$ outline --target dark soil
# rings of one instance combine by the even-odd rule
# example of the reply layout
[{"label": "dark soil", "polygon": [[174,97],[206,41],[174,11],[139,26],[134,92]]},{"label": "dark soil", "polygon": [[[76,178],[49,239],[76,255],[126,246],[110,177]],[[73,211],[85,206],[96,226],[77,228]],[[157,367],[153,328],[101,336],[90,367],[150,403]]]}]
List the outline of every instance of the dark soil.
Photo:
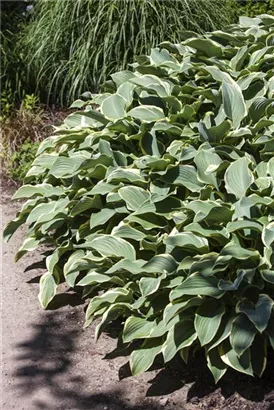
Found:
[{"label": "dark soil", "polygon": [[[2,410],[35,410],[79,410],[83,409],[96,410],[267,410],[274,410],[274,354],[269,354],[269,363],[262,379],[248,377],[232,371],[227,374],[218,385],[215,385],[206,365],[204,357],[200,352],[187,366],[177,358],[165,369],[158,362],[153,369],[138,377],[130,376],[127,356],[120,357],[115,350],[116,343],[114,337],[116,330],[115,323],[108,333],[103,334],[97,344],[94,341],[95,324],[85,330],[81,329],[84,322],[84,306],[78,296],[71,291],[58,296],[53,309],[58,305],[60,309],[43,311],[39,306],[37,297],[39,277],[43,272],[43,255],[38,252],[26,256],[15,265],[13,261],[15,253],[22,241],[23,229],[14,236],[9,244],[3,244],[2,275]],[[10,203],[10,187],[2,192],[3,226],[15,215],[19,205]]]}]

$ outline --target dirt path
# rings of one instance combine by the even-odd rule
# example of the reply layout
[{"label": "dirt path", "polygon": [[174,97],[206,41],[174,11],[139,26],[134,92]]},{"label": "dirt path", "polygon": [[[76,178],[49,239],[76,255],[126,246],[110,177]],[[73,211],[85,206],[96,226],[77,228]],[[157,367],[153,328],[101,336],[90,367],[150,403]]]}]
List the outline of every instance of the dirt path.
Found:
[{"label": "dirt path", "polygon": [[[270,357],[270,363],[263,379],[257,380],[231,372],[225,378],[220,385],[214,385],[206,367],[204,357],[198,357],[187,367],[180,361],[175,360],[172,367],[150,371],[136,378],[130,376],[126,357],[116,357],[115,351],[112,355],[106,355],[114,350],[116,345],[115,339],[105,333],[96,345],[94,339],[94,326],[82,331],[84,319],[83,305],[77,297],[69,295],[59,297],[58,303],[61,307],[57,310],[43,311],[39,306],[37,298],[39,277],[43,271],[41,267],[42,255],[38,252],[26,256],[15,265],[13,261],[15,253],[21,243],[22,230],[14,236],[9,244],[3,244],[2,275],[1,279],[2,299],[2,410],[69,410],[162,410],[274,410],[274,375],[273,368],[274,360]],[[19,204],[10,204],[10,192],[5,190],[2,194],[2,222],[4,226],[15,215]]]}]

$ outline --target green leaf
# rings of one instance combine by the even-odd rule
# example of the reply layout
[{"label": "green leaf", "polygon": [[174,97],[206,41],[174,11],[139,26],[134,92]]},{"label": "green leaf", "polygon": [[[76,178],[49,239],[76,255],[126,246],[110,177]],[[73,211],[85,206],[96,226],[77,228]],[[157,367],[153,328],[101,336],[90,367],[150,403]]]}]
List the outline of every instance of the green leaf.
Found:
[{"label": "green leaf", "polygon": [[195,319],[194,324],[201,346],[208,344],[215,336],[218,330],[223,316],[225,312],[225,308],[224,304],[214,299],[207,299],[203,304],[199,306],[195,315]]},{"label": "green leaf", "polygon": [[263,377],[262,376],[266,367],[267,361],[267,339],[265,336],[257,335],[250,349],[251,355],[251,360],[252,366],[254,373],[258,375],[259,377]]},{"label": "green leaf", "polygon": [[[242,272],[241,270],[237,272],[237,277],[234,281],[234,282],[227,280],[220,279],[219,284],[218,282],[218,287],[220,290],[229,291],[233,291],[237,290],[242,282],[246,275],[246,271],[243,270]],[[227,266],[228,265],[225,265],[225,269]]]},{"label": "green leaf", "polygon": [[75,216],[85,212],[87,210],[92,208],[99,209],[101,208],[102,204],[102,203],[99,197],[96,197],[92,199],[87,197],[82,197],[78,203],[73,207],[70,213],[71,216]]},{"label": "green leaf", "polygon": [[200,121],[198,127],[202,142],[203,141],[208,141],[211,143],[215,143],[219,142],[223,140],[230,129],[231,127],[230,122],[226,120],[222,122],[218,125],[208,128],[206,126],[202,121]]},{"label": "green leaf", "polygon": [[157,278],[146,277],[142,277],[139,283],[139,285],[142,296],[146,297],[156,292],[158,289],[161,283],[162,278],[161,276]]},{"label": "green leaf", "polygon": [[252,344],[257,333],[256,329],[252,322],[248,319],[246,315],[240,313],[233,322],[232,328],[230,336],[230,342],[232,347],[238,356],[241,356]]},{"label": "green leaf", "polygon": [[90,221],[90,228],[92,229],[96,227],[104,224],[109,221],[110,218],[116,214],[116,210],[112,208],[104,208],[98,212],[94,213],[91,214]]},{"label": "green leaf", "polygon": [[260,273],[264,281],[265,280],[267,282],[274,284],[274,270],[261,270]]},{"label": "green leaf", "polygon": [[[164,98],[170,96],[173,87],[171,83],[162,80],[158,77],[154,75],[149,75],[145,75],[131,79],[131,83],[132,82],[137,85],[148,91],[154,91],[159,97]],[[145,97],[144,99],[148,99],[147,103],[148,102],[152,101],[151,102],[155,101],[155,97],[150,97],[149,93],[145,92],[144,94],[144,91],[141,95],[141,101],[143,100],[142,95],[146,96]]]},{"label": "green leaf", "polygon": [[155,106],[147,105],[142,105],[144,106],[139,106],[135,108],[134,108],[127,113],[127,115],[145,122],[152,122],[165,119],[165,117],[164,113],[161,108]]},{"label": "green leaf", "polygon": [[115,288],[107,291],[103,294],[100,296],[96,296],[90,300],[88,307],[86,311],[86,322],[85,326],[90,323],[89,322],[90,318],[101,308],[104,307],[120,302],[131,302],[132,300],[132,296],[130,291],[126,289],[122,288]]},{"label": "green leaf", "polygon": [[[74,252],[70,255],[70,256],[65,264],[63,269],[66,282],[67,282],[68,286],[73,287],[80,272],[75,269],[74,268],[75,263],[76,263],[85,256],[85,252],[82,250],[78,250]],[[58,258],[59,260],[59,256],[58,254]]]},{"label": "green leaf", "polygon": [[54,207],[55,207],[57,202],[55,201],[50,201],[52,202],[43,203],[39,204],[32,209],[28,216],[27,221],[28,223],[32,223],[37,221],[41,216],[50,214],[50,213]]},{"label": "green leaf", "polygon": [[274,179],[274,157],[270,159],[267,164],[267,171],[270,176]]},{"label": "green leaf", "polygon": [[82,112],[76,112],[75,114],[81,115],[85,120],[92,119],[96,121],[96,122],[94,125],[95,127],[103,125],[106,125],[110,122],[98,111],[89,109],[89,110]]},{"label": "green leaf", "polygon": [[272,53],[273,53],[274,48],[272,47],[264,47],[257,50],[255,51],[251,54],[248,66],[252,66],[258,63],[260,60],[267,52]]},{"label": "green leaf", "polygon": [[90,246],[102,255],[109,257],[109,256],[122,257],[132,261],[136,259],[136,253],[134,247],[130,243],[125,240],[111,236],[107,235],[102,235],[94,239],[90,242],[88,242],[89,246]]},{"label": "green leaf", "polygon": [[245,196],[247,190],[254,181],[254,177],[248,166],[250,161],[246,157],[242,157],[231,163],[231,164],[226,171],[224,179],[225,179],[225,185],[227,192],[235,195],[239,199]]},{"label": "green leaf", "polygon": [[176,61],[170,54],[167,50],[163,49],[156,48],[152,48],[150,53],[150,57],[152,64],[159,65],[166,62],[176,62]]},{"label": "green leaf", "polygon": [[125,270],[131,273],[136,274],[140,273],[142,272],[142,268],[146,261],[138,259],[134,261],[123,259],[115,264],[109,269],[105,272],[108,274],[110,274],[114,273],[118,271]]},{"label": "green leaf", "polygon": [[222,205],[220,202],[208,200],[193,200],[186,205],[186,209],[192,210],[196,214],[194,218],[194,222],[200,222],[204,221],[210,224],[213,224],[223,222],[228,222],[232,219],[233,211],[226,206]]},{"label": "green leaf", "polygon": [[127,206],[129,210],[136,211],[144,202],[150,198],[150,196],[148,192],[141,188],[133,186],[125,186],[127,187],[120,188],[118,192],[120,197],[125,201]]},{"label": "green leaf", "polygon": [[272,309],[274,304],[274,302],[269,296],[265,294],[261,294],[256,304],[254,305],[250,302],[240,302],[237,307],[238,311],[245,314],[248,318],[255,326],[261,334],[267,327],[269,320],[271,316]]},{"label": "green leaf", "polygon": [[135,88],[135,85],[129,82],[125,82],[119,86],[117,90],[117,94],[121,96],[125,99],[126,103],[125,107],[127,108],[132,104],[133,100],[133,92]]},{"label": "green leaf", "polygon": [[72,128],[83,128],[100,127],[104,125],[108,124],[109,121],[100,113],[97,111],[93,110],[89,110],[87,111],[76,112],[74,113],[69,115],[64,121],[65,124]]},{"label": "green leaf", "polygon": [[134,228],[133,228],[129,225],[122,222],[116,227],[114,227],[111,233],[114,236],[126,239],[132,239],[138,241],[139,241],[143,240],[146,236],[146,234]]},{"label": "green leaf", "polygon": [[137,350],[134,350],[130,357],[130,366],[132,375],[137,375],[144,372],[150,368],[154,361],[156,356],[161,352],[162,346],[162,338],[156,338],[145,341],[141,348]]},{"label": "green leaf", "polygon": [[57,287],[57,283],[55,277],[51,273],[47,272],[41,276],[40,281],[40,289],[38,297],[40,303],[43,308],[46,309],[46,308],[50,302],[54,297],[56,293]]},{"label": "green leaf", "polygon": [[241,89],[237,83],[232,80],[229,82],[224,81],[222,84],[222,93],[224,108],[225,113],[230,120],[231,118],[233,125],[234,130],[239,127],[243,119],[247,114],[247,110],[245,102],[242,93]]},{"label": "green leaf", "polygon": [[189,259],[189,266],[186,262],[186,267],[185,264],[186,260],[187,262],[187,258],[184,259],[179,266],[179,268],[190,270],[189,271],[190,274],[195,273],[199,273],[206,277],[208,276],[212,276],[215,274],[214,273],[218,272],[223,269],[219,267],[218,266],[216,270],[215,268],[215,264],[218,257],[218,254],[212,252],[201,256]]},{"label": "green leaf", "polygon": [[199,295],[210,296],[215,298],[219,298],[223,296],[224,292],[218,289],[217,284],[218,286],[218,281],[213,277],[204,277],[198,273],[194,273],[185,279],[182,284],[175,288],[170,294],[170,300],[172,301],[181,297],[185,295],[195,295],[193,296]]},{"label": "green leaf", "polygon": [[140,339],[147,338],[151,335],[150,334],[155,327],[155,321],[152,322],[142,318],[133,316],[130,316],[126,321],[124,325],[122,337],[123,338],[123,342],[126,343],[133,341],[135,339]]},{"label": "green leaf", "polygon": [[115,303],[107,308],[104,312],[103,315],[101,322],[97,325],[95,333],[95,340],[96,342],[99,338],[102,332],[108,323],[115,320],[120,316],[131,313],[131,305],[128,303]]},{"label": "green leaf", "polygon": [[162,351],[165,363],[171,360],[179,350],[185,347],[191,346],[197,337],[193,324],[193,321],[189,320],[182,320],[174,325],[174,326],[168,333],[165,343],[163,344]]},{"label": "green leaf", "polygon": [[153,213],[148,212],[148,213],[141,215],[137,216],[133,215],[129,215],[126,219],[127,221],[138,224],[140,226],[145,230],[149,231],[154,228],[164,227],[168,224],[167,223],[165,219],[158,216]]},{"label": "green leaf", "polygon": [[262,240],[264,244],[267,248],[271,247],[274,241],[274,222],[272,222],[263,228],[262,236]]},{"label": "green leaf", "polygon": [[190,165],[179,165],[181,166],[176,166],[171,168],[167,171],[166,175],[161,178],[164,182],[172,183],[174,185],[180,185],[184,186],[187,188],[191,191],[196,192],[200,192],[202,188],[204,185],[200,182],[198,181],[197,177],[197,173],[196,168]]},{"label": "green leaf", "polygon": [[124,117],[126,113],[126,110],[125,110],[127,102],[125,98],[118,94],[114,94],[105,99],[104,100],[101,107],[102,114],[106,117],[112,120],[114,120],[119,119]]},{"label": "green leaf", "polygon": [[185,363],[186,365],[188,362],[188,360],[191,347],[186,347],[182,349],[179,352],[180,356]]},{"label": "green leaf", "polygon": [[216,262],[216,265],[221,264],[223,262],[227,263],[226,262],[231,260],[231,258],[235,258],[237,260],[245,260],[251,258],[257,260],[261,257],[259,251],[246,249],[237,244],[236,245],[233,241],[229,243],[221,250],[221,251],[219,256]]},{"label": "green leaf", "polygon": [[205,66],[203,67],[205,71],[210,73],[214,80],[221,82],[233,83],[233,81],[230,75],[227,73],[221,70],[216,66]]},{"label": "green leaf", "polygon": [[[240,86],[242,90],[247,90],[253,82],[258,81],[256,80],[261,80],[265,77],[265,74],[260,72],[255,72],[239,78],[239,79],[237,82],[239,86]],[[264,85],[264,82],[262,81],[262,85]],[[248,97],[247,99],[249,99]]]},{"label": "green leaf", "polygon": [[226,228],[228,231],[229,232],[234,232],[240,230],[249,229],[254,230],[260,232],[262,232],[263,228],[261,224],[257,222],[248,220],[239,220],[237,221],[229,222],[226,227]]},{"label": "green leaf", "polygon": [[228,338],[231,332],[233,320],[234,320],[234,315],[232,312],[228,312],[223,315],[222,320],[222,321],[217,332],[215,336],[209,344],[207,348],[208,353],[210,350],[215,348],[219,346],[222,342]]},{"label": "green leaf", "polygon": [[[222,228],[210,229],[203,228],[201,224],[195,222],[185,226],[185,230],[189,232],[192,232],[201,236],[208,238],[215,238],[221,243],[227,243],[228,237],[229,239],[229,234],[226,228]],[[212,209],[213,213],[214,216],[214,211],[216,211],[215,216],[216,216],[215,220],[217,223],[218,219],[219,213],[217,213],[218,209],[218,207]],[[223,209],[227,210],[229,209],[225,208],[221,207],[220,214],[222,214]],[[205,217],[204,220],[207,221],[210,219]],[[223,220],[227,219],[223,213],[224,217]]]},{"label": "green leaf", "polygon": [[264,197],[260,197],[256,194],[252,194],[251,196],[245,197],[238,201],[233,204],[233,208],[235,209],[234,215],[234,219],[237,219],[245,217],[250,219],[251,217],[251,213],[257,206],[262,204],[265,205],[269,205],[273,202],[270,198]]},{"label": "green leaf", "polygon": [[268,336],[270,344],[273,350],[274,348],[274,317],[272,316],[271,316],[267,327],[266,329],[266,333]]},{"label": "green leaf", "polygon": [[182,130],[179,126],[171,125],[173,124],[166,122],[162,121],[160,122],[156,122],[153,127],[152,130],[153,131],[157,131],[170,134],[172,135],[181,136],[182,134]]},{"label": "green leaf", "polygon": [[33,237],[27,237],[24,241],[23,243],[16,254],[15,258],[15,262],[19,261],[24,254],[31,251],[35,250],[40,243],[40,240]]},{"label": "green leaf", "polygon": [[43,197],[61,196],[64,191],[61,187],[55,187],[49,184],[45,183],[44,184],[30,185],[24,185],[18,189],[11,199],[16,199],[29,198],[37,195],[41,195]]},{"label": "green leaf", "polygon": [[222,162],[221,157],[220,159],[219,155],[215,154],[213,150],[206,150],[200,149],[202,150],[199,150],[195,157],[194,161],[197,167],[198,175],[198,179],[202,182],[209,184],[214,185],[217,190],[218,188],[218,184],[217,180],[216,173],[209,174],[207,173],[208,167],[213,165],[215,166],[219,166]]},{"label": "green leaf", "polygon": [[[104,283],[108,282],[117,283],[117,281],[115,277],[110,277],[106,275],[99,273],[95,271],[90,271],[92,272],[88,272],[86,276],[77,283],[77,286],[85,286],[95,284]],[[123,281],[119,281],[118,285],[119,284],[121,284],[123,287]]]},{"label": "green leaf", "polygon": [[255,123],[257,122],[264,116],[266,108],[271,104],[273,104],[274,100],[274,98],[269,99],[264,97],[258,97],[260,98],[256,98],[252,103],[249,109],[249,115],[253,122]]},{"label": "green leaf", "polygon": [[247,45],[243,46],[244,47],[239,48],[235,56],[230,60],[230,64],[231,68],[235,71],[238,71],[242,68],[245,61],[249,53],[249,49]]},{"label": "green leaf", "polygon": [[113,164],[113,162],[109,155],[113,154],[108,152],[105,154],[104,152],[102,155],[98,155],[97,158],[87,158],[81,165],[81,169],[84,170],[88,170],[90,176],[90,172],[97,166],[95,165],[102,165],[109,166]]},{"label": "green leaf", "polygon": [[72,104],[71,104],[69,108],[82,108],[85,104],[86,106],[86,102],[80,99],[75,100]]},{"label": "green leaf", "polygon": [[226,341],[222,343],[218,349],[221,358],[223,362],[227,365],[240,372],[248,375],[253,376],[253,370],[251,365],[251,361],[250,352],[248,348],[241,356],[238,356],[234,350],[233,350],[228,341]]},{"label": "green leaf", "polygon": [[215,383],[216,383],[223,377],[227,370],[228,366],[221,360],[220,355],[217,348],[208,351],[207,354],[207,363],[208,367],[212,374],[214,378]]},{"label": "green leaf", "polygon": [[239,19],[239,23],[241,27],[248,28],[253,26],[254,25],[258,25],[260,23],[260,19],[258,18],[253,18],[246,16],[240,16]]},{"label": "green leaf", "polygon": [[57,270],[58,273],[58,269],[56,269],[56,265],[57,265],[60,259],[66,252],[71,250],[72,249],[72,245],[70,241],[69,240],[64,242],[63,242],[61,246],[59,246],[55,249],[53,253],[46,258],[46,266],[50,274],[55,274]]},{"label": "green leaf", "polygon": [[181,312],[194,306],[200,306],[203,301],[201,297],[187,297],[185,298],[189,298],[183,302],[177,303],[169,303],[165,308],[163,315],[163,319],[166,324],[170,322],[175,316]]},{"label": "green leaf", "polygon": [[175,271],[177,267],[177,264],[175,260],[171,255],[167,254],[161,254],[155,256],[148,261],[148,262],[143,265],[142,270],[144,272],[159,273],[163,273],[168,272],[166,273],[171,273]]},{"label": "green leaf", "polygon": [[99,181],[88,193],[87,191],[87,195],[98,195],[96,194],[104,195],[110,192],[111,192],[117,188],[117,186],[113,184],[107,183],[103,181]]},{"label": "green leaf", "polygon": [[52,201],[45,203],[38,204],[37,206],[33,208],[31,212],[29,214],[27,219],[27,223],[31,224],[32,223],[40,224],[46,222],[47,222],[55,218],[56,215],[61,214],[66,215],[68,211],[67,206],[69,202],[69,198],[61,198],[57,201]]},{"label": "green leaf", "polygon": [[121,182],[146,182],[141,179],[140,171],[136,169],[132,169],[114,168],[107,176],[107,182],[116,181],[120,183]]},{"label": "green leaf", "polygon": [[187,40],[183,43],[190,47],[195,49],[201,53],[201,54],[205,54],[209,57],[221,57],[222,55],[222,47],[216,42],[209,39],[197,38],[197,39],[191,38],[193,39]]},{"label": "green leaf", "polygon": [[[73,271],[74,265],[78,260],[84,258],[86,254],[84,250],[76,250],[76,251],[72,253],[69,257],[67,261],[64,265],[63,271],[65,276],[69,273]],[[67,248],[65,247],[62,248],[63,251],[69,250],[69,245]],[[61,255],[60,251],[59,251],[58,255],[58,259],[56,260],[57,262],[59,258],[63,253]],[[60,248],[58,249],[59,250],[60,250]]]},{"label": "green leaf", "polygon": [[117,86],[118,87],[126,82],[132,78],[136,76],[135,75],[132,71],[126,70],[122,71],[121,71],[111,74],[111,77]]},{"label": "green leaf", "polygon": [[3,232],[3,237],[5,242],[8,242],[12,236],[16,231],[19,227],[25,223],[27,218],[27,214],[20,214],[19,216],[12,221],[8,223]]},{"label": "green leaf", "polygon": [[208,250],[208,243],[207,239],[194,234],[191,232],[184,232],[182,233],[178,233],[170,235],[164,240],[164,243],[169,246],[184,248],[189,249],[194,249],[203,252]]},{"label": "green leaf", "polygon": [[71,157],[59,156],[55,161],[50,169],[50,174],[54,176],[56,178],[71,177],[80,167],[83,162],[87,159],[86,157],[81,155],[76,155],[78,156]]}]

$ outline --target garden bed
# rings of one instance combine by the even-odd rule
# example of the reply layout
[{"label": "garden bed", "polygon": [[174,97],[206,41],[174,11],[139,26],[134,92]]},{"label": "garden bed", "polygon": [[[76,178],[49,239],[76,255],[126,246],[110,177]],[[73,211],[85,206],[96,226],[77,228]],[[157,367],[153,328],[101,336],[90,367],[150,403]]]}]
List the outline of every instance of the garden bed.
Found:
[{"label": "garden bed", "polygon": [[[215,385],[206,365],[203,355],[199,355],[187,366],[177,358],[164,369],[157,363],[153,370],[137,377],[131,377],[126,357],[120,357],[115,353],[106,355],[115,348],[115,326],[112,326],[108,334],[104,333],[96,345],[94,338],[95,326],[81,331],[81,326],[84,322],[84,313],[81,301],[76,295],[68,292],[56,299],[59,309],[55,311],[41,311],[37,298],[39,277],[43,272],[41,261],[43,255],[38,251],[25,257],[15,266],[13,257],[22,240],[23,231],[19,230],[9,244],[3,246],[2,307],[2,330],[3,352],[2,367],[3,373],[2,384],[3,388],[2,403],[2,410],[36,410],[40,409],[51,410],[85,409],[94,410],[198,410],[274,410],[274,375],[273,371],[274,357],[270,357],[269,363],[262,379],[253,378],[231,371],[227,373],[219,384]],[[4,225],[15,215],[19,206],[10,202],[11,193],[9,188],[4,188],[2,196],[3,218]]]}]

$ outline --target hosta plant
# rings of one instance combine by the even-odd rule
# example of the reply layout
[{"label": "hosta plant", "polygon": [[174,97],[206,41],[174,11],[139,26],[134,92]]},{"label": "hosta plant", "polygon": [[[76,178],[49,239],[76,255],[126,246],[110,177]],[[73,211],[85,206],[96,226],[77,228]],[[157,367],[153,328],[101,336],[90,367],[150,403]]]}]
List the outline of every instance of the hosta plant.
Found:
[{"label": "hosta plant", "polygon": [[27,199],[17,216],[6,228],[5,236],[8,240],[16,229],[25,222],[28,226],[27,236],[17,255],[17,259],[44,243],[52,245],[52,254],[47,257],[47,272],[41,277],[39,299],[45,309],[54,297],[60,282],[66,282],[69,287],[78,289],[87,300],[86,325],[100,318],[96,333],[97,339],[110,321],[120,318],[122,323],[121,339],[124,344],[140,341],[130,357],[132,374],[137,374],[148,369],[157,355],[162,355],[164,362],[169,362],[178,352],[186,362],[190,352],[204,348],[209,368],[217,382],[229,367],[250,375],[262,375],[265,367],[268,347],[274,348],[274,127],[274,17],[261,15],[254,19],[242,17],[239,24],[201,36],[187,31],[181,44],[163,43],[147,56],[140,56],[132,69],[116,73],[105,85],[104,92],[90,97],[89,101],[78,100],[72,105],[77,109],[54,134],[40,145],[36,158],[25,179],[25,184],[14,194],[14,199]]}]

